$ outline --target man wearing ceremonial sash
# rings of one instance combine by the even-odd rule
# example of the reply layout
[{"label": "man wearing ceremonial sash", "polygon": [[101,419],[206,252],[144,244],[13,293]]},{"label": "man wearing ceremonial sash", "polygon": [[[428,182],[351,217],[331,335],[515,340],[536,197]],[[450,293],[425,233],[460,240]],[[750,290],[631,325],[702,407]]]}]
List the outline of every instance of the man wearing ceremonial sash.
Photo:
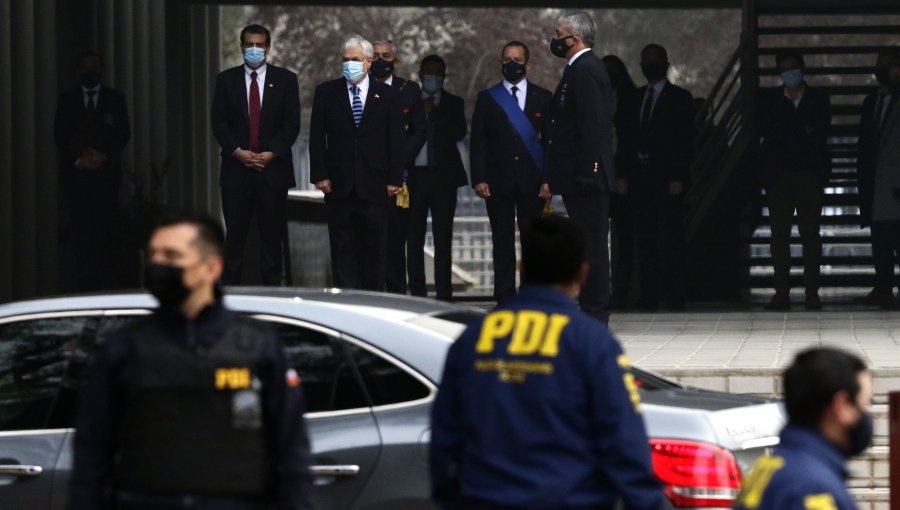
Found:
[{"label": "man wearing ceremonial sash", "polygon": [[543,149],[541,141],[545,117],[552,99],[552,93],[527,80],[526,75],[532,64],[527,46],[519,41],[511,41],[503,47],[500,61],[503,81],[478,94],[472,120],[470,155],[471,180],[476,194],[485,200],[492,231],[494,274],[494,296],[500,302],[516,294],[515,278],[516,264],[515,234],[517,219],[521,238],[527,237],[527,229],[521,228],[540,216],[542,208],[541,186],[545,181],[543,174]]}]

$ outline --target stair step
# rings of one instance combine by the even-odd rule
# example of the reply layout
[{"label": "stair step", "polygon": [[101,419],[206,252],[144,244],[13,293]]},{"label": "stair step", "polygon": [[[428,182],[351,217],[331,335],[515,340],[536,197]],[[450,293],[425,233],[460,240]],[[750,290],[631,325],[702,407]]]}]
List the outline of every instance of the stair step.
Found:
[{"label": "stair step", "polygon": [[835,125],[833,124],[829,131],[829,135],[834,137],[843,136],[858,136],[860,128],[859,124],[839,124]]},{"label": "stair step", "polygon": [[773,56],[788,51],[798,51],[805,55],[820,55],[843,54],[849,54],[853,55],[860,54],[877,54],[882,51],[890,49],[890,46],[884,45],[869,45],[865,46],[826,46],[804,47],[763,47],[759,48],[759,55]]},{"label": "stair step", "polygon": [[[849,235],[831,236],[823,236],[822,239],[823,244],[839,245],[840,244],[871,244],[871,238],[868,234],[864,233],[858,236]],[[768,246],[770,243],[770,237],[766,235],[754,236],[750,241],[750,245],[757,245]],[[790,239],[790,244],[795,245],[799,245],[801,241],[800,237],[792,236]]]},{"label": "stair step", "polygon": [[[875,66],[835,66],[833,67],[808,67],[804,70],[804,74],[809,76],[854,75],[868,75],[874,73]],[[766,67],[758,69],[761,76],[777,76],[781,73],[777,68]]]},{"label": "stair step", "polygon": [[773,26],[759,27],[757,32],[761,35],[813,34],[900,34],[900,26],[896,25],[860,25],[832,26]]},{"label": "stair step", "polygon": [[841,104],[839,105],[831,105],[831,109],[832,115],[861,115],[862,105],[860,104]]},{"label": "stair step", "polygon": [[[823,255],[821,261],[821,265],[840,266],[871,266],[873,259],[871,255],[848,256],[839,256]],[[759,267],[772,265],[772,256],[756,256],[743,260],[744,265],[747,265]],[[791,265],[797,267],[803,267],[803,257],[791,257]]]},{"label": "stair step", "polygon": [[[857,214],[841,214],[837,215],[823,215],[821,221],[822,226],[832,225],[839,226],[847,226],[851,225],[855,226],[860,223],[860,216]],[[768,217],[764,215],[761,219],[761,224],[768,225]]]},{"label": "stair step", "polygon": [[[819,277],[819,283],[821,287],[872,287],[874,283],[874,272],[870,273],[821,274]],[[774,277],[770,274],[768,275],[751,275],[748,280],[748,285],[750,288],[763,289],[770,289],[774,287]],[[792,287],[798,288],[802,288],[804,284],[802,275],[791,275],[790,283]]]},{"label": "stair step", "polygon": [[830,95],[867,95],[877,91],[877,87],[873,85],[827,85],[817,87],[818,90]]}]

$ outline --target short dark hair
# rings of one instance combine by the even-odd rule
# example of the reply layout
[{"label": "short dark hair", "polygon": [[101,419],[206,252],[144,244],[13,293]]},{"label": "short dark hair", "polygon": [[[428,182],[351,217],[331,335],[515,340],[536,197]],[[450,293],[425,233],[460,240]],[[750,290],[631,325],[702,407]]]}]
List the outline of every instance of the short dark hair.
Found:
[{"label": "short dark hair", "polygon": [[660,52],[666,61],[668,61],[668,57],[667,50],[661,45],[654,43],[650,43],[643,48],[641,52],[642,58],[643,61],[643,53],[649,51],[653,51]]},{"label": "short dark hair", "polygon": [[243,28],[240,34],[240,43],[243,44],[244,42],[245,34],[249,33],[252,34],[264,34],[266,37],[266,45],[269,46],[271,45],[271,38],[270,31],[266,28],[261,25],[257,24],[252,24]]},{"label": "short dark hair", "polygon": [[522,42],[514,40],[505,44],[501,51],[501,59],[502,59],[506,49],[510,47],[522,47],[524,51],[526,61],[530,60],[530,53],[527,45]]},{"label": "short dark hair", "polygon": [[556,215],[548,215],[535,220],[528,226],[522,247],[522,281],[527,284],[549,285],[570,283],[576,278],[583,264],[587,259],[587,237],[584,228],[577,222],[569,218]]},{"label": "short dark hair", "polygon": [[426,64],[433,63],[439,64],[443,69],[446,73],[446,64],[443,58],[436,54],[430,54],[422,59],[420,65],[420,69],[425,68]]},{"label": "short dark hair", "polygon": [[76,61],[76,65],[80,65],[85,59],[92,58],[97,58],[103,66],[104,62],[103,56],[99,52],[92,50],[81,51],[77,57]]},{"label": "short dark hair", "polygon": [[860,391],[859,374],[867,369],[866,365],[859,357],[835,348],[812,348],[803,351],[796,356],[792,364],[784,373],[784,400],[790,423],[817,429],[826,410],[838,392],[845,391],[851,399],[856,399]]},{"label": "short dark hair", "polygon": [[207,256],[211,255],[224,256],[224,243],[225,235],[221,224],[208,215],[186,210],[173,210],[165,212],[159,217],[154,226],[153,231],[163,228],[184,224],[194,226],[197,230],[197,236],[194,241],[201,253]]},{"label": "short dark hair", "polygon": [[799,63],[801,67],[805,67],[805,63],[803,55],[800,51],[791,49],[787,49],[776,54],[775,59],[776,67],[780,67],[782,63],[786,60],[795,60]]}]

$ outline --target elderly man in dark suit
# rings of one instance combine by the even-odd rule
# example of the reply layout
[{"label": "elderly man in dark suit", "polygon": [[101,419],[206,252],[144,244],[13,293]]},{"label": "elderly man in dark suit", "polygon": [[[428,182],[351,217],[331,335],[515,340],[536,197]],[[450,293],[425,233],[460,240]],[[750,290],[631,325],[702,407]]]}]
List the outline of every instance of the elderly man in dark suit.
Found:
[{"label": "elderly man in dark suit", "polygon": [[101,84],[103,60],[100,54],[86,51],[77,59],[77,70],[81,85],[62,94],[59,98],[55,116],[54,133],[59,155],[60,177],[68,204],[70,225],[69,229],[76,290],[87,291],[108,288],[115,283],[110,277],[113,263],[109,256],[114,252],[112,239],[118,207],[118,193],[122,177],[120,155],[130,138],[131,133],[125,98],[121,92]]},{"label": "elderly man in dark suit", "polygon": [[368,77],[374,55],[372,43],[354,34],[342,46],[342,77],[316,86],[311,115],[309,150],[310,154],[310,179],[325,195],[334,282],[338,287],[383,290],[385,282],[388,210],[388,198],[394,197],[402,184],[403,172],[404,136],[401,111],[397,105],[395,88]]},{"label": "elderly man in dark suit", "polygon": [[[401,112],[405,136],[403,160],[403,178],[405,183],[408,178],[409,170],[413,168],[416,156],[426,141],[427,135],[427,120],[423,106],[420,87],[417,83],[395,75],[396,68],[401,62],[396,53],[395,46],[391,40],[373,42],[374,54],[375,58],[369,72],[374,79],[392,87],[397,92],[397,105]],[[404,208],[396,199],[389,201],[388,212],[387,260],[385,285],[388,292],[406,294],[408,289],[406,254],[409,226],[409,205],[407,200]]]},{"label": "elderly man in dark suit", "polygon": [[625,128],[620,134],[617,183],[619,191],[630,195],[631,209],[634,214],[640,287],[638,308],[652,312],[658,308],[660,286],[670,309],[681,310],[685,301],[683,204],[684,189],[689,177],[693,139],[693,99],[690,92],[669,82],[666,76],[669,68],[668,56],[664,47],[651,43],[641,51],[641,66],[648,83],[637,91],[627,108]]},{"label": "elderly man in dark suit", "polygon": [[590,270],[587,281],[579,298],[580,305],[584,311],[604,322],[608,321],[610,281],[608,243],[608,218],[610,194],[615,184],[612,114],[612,96],[610,78],[602,61],[591,50],[596,32],[596,25],[588,13],[578,12],[562,16],[557,23],[555,36],[550,42],[550,50],[556,56],[567,60],[567,65],[552,101],[546,144],[546,178],[550,193],[561,194],[569,216],[583,224],[588,231],[590,248],[589,260]]},{"label": "elderly man in dark suit", "polygon": [[220,182],[223,214],[227,230],[223,283],[235,285],[241,282],[246,238],[255,213],[260,236],[261,270],[264,285],[280,285],[282,276],[282,246],[286,231],[285,209],[288,189],[295,186],[291,148],[300,130],[300,108],[297,78],[293,72],[265,63],[271,43],[270,31],[259,25],[249,25],[242,30],[240,40],[245,64],[221,72],[217,77],[211,115],[213,132],[221,148]]},{"label": "elderly man in dark suit", "polygon": [[532,64],[527,46],[519,41],[511,41],[504,46],[501,52],[500,64],[503,81],[478,93],[473,115],[470,148],[470,162],[471,180],[476,194],[485,200],[491,226],[494,274],[494,296],[500,303],[516,294],[515,278],[516,266],[515,232],[517,222],[522,243],[527,236],[527,226],[541,214],[543,203],[540,195],[543,182],[543,149],[541,139],[552,93],[528,80],[526,75]]},{"label": "elderly man in dark suit", "polygon": [[425,279],[424,248],[428,214],[431,213],[434,244],[434,268],[436,295],[437,299],[448,300],[452,297],[452,262],[451,255],[453,227],[458,187],[467,185],[467,176],[456,144],[465,137],[467,130],[463,99],[442,89],[446,74],[446,62],[437,55],[429,55],[422,60],[419,73],[423,86],[422,96],[427,119],[427,142],[415,159],[415,165],[409,174],[410,206],[410,226],[408,246],[409,286],[412,295],[423,296],[427,294]]}]

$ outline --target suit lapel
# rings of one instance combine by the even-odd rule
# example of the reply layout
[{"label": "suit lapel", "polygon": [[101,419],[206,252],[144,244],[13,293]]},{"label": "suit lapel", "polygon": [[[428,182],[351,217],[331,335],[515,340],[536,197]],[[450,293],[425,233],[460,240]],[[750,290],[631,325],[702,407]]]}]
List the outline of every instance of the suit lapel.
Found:
[{"label": "suit lapel", "polygon": [[240,101],[243,106],[242,110],[241,110],[244,121],[249,125],[249,92],[247,88],[246,73],[244,67],[240,66],[236,75],[237,79],[235,82],[236,89],[241,99]]},{"label": "suit lapel", "polygon": [[275,83],[274,78],[273,67],[268,64],[266,72],[265,83],[262,84],[261,97],[262,103],[261,107],[260,122],[261,126],[267,117],[267,113],[269,109],[269,104],[272,103],[274,89],[278,87],[281,84]]},{"label": "suit lapel", "polygon": [[346,81],[342,78],[334,82],[334,91],[337,102],[340,104],[347,115],[351,124],[353,121],[353,116],[352,107],[350,103],[349,88]]},{"label": "suit lapel", "polygon": [[381,102],[380,87],[380,83],[370,78],[370,84],[369,89],[364,106],[363,113],[360,123],[360,127],[365,123],[370,111],[374,108],[374,102]]}]

